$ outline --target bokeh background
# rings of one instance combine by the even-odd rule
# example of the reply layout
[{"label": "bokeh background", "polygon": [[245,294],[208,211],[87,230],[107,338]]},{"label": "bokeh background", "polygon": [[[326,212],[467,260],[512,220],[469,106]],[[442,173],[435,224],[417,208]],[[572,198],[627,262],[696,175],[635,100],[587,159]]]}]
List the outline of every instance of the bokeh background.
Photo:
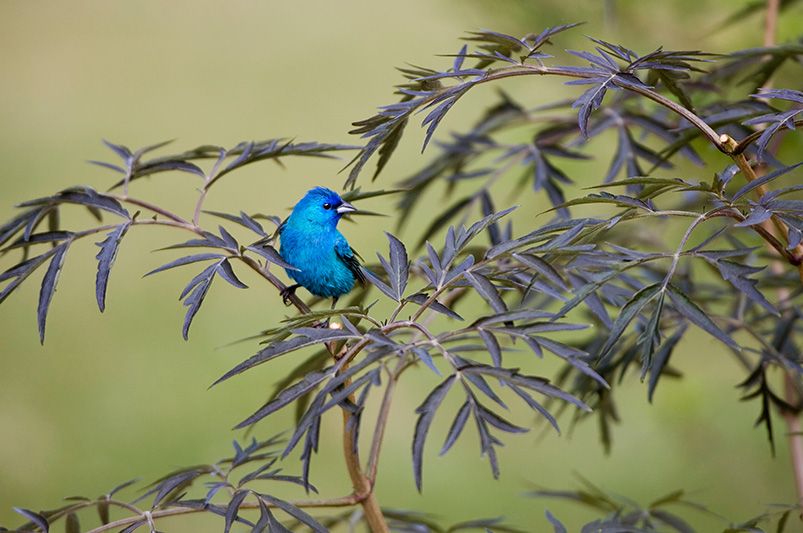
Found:
[{"label": "bokeh background", "polygon": [[[233,145],[240,141],[278,137],[350,143],[349,124],[392,100],[391,87],[400,80],[394,66],[440,64],[436,54],[456,52],[463,31],[487,28],[517,35],[580,19],[589,24],[559,40],[560,47],[580,47],[583,33],[626,44],[642,52],[658,47],[722,51],[761,45],[762,17],[750,16],[731,29],[719,30],[719,22],[748,2],[731,0],[619,1],[408,0],[404,2],[310,1],[302,3],[259,0],[162,2],[44,1],[6,0],[0,4],[0,220],[12,216],[15,203],[81,183],[105,189],[114,177],[86,160],[112,158],[100,138],[136,147],[172,138],[177,151],[203,144]],[[287,313],[270,287],[243,271],[248,292],[215,283],[186,343],[178,334],[184,311],[176,297],[191,273],[181,269],[143,280],[141,275],[173,256],[152,250],[185,237],[162,229],[137,228],[126,237],[112,275],[105,315],[98,313],[94,302],[95,246],[82,241],[70,252],[49,317],[46,345],[39,346],[34,313],[39,282],[30,280],[0,307],[0,525],[19,524],[11,506],[39,509],[57,506],[62,497],[78,494],[94,496],[134,476],[150,481],[172,468],[211,461],[229,452],[232,426],[261,403],[288,364],[270,365],[209,391],[207,385],[254,350],[254,343],[224,346],[273,325]],[[394,406],[377,491],[383,505],[434,513],[453,521],[503,515],[525,530],[546,531],[545,507],[575,528],[586,515],[560,503],[522,497],[532,487],[574,488],[577,472],[605,488],[647,502],[679,487],[690,491],[690,497],[737,521],[761,513],[767,504],[795,500],[782,429],[776,458],[771,457],[764,432],[751,428],[758,406],[738,402],[742,370],[710,339],[701,335],[686,339],[676,366],[695,370],[684,379],[661,384],[654,405],[647,404],[645,387],[633,378],[619,390],[622,424],[615,429],[613,452],[606,457],[598,443],[596,423],[589,422],[562,436],[536,431],[511,439],[501,453],[502,480],[494,482],[471,432],[443,459],[427,447],[424,494],[416,493],[409,462],[414,412],[431,383],[414,379],[403,384]],[[283,214],[305,190],[317,184],[340,187],[342,161],[288,159],[285,169],[271,163],[252,166],[221,183],[207,202],[208,209]],[[339,454],[339,422],[334,418],[324,425],[324,448],[312,474],[323,494],[345,495],[350,489]],[[140,181],[133,188],[140,196],[158,199],[187,213],[197,184],[184,174]],[[410,127],[410,135],[376,187],[389,187],[424,164],[429,155],[419,155],[421,133]],[[383,231],[395,228],[393,217],[363,220],[345,228],[351,242],[367,257],[386,247]],[[515,96],[534,106],[557,98],[565,90],[559,81],[538,79],[504,86]],[[441,127],[441,135],[468,124],[496,95],[485,88],[460,103]],[[781,19],[780,40],[789,39],[803,32],[803,11],[796,6]],[[221,523],[197,518],[163,525],[169,531],[216,531]],[[260,437],[287,428],[290,416],[276,416],[259,426]],[[415,239],[428,220],[419,215],[401,234]],[[721,519],[691,514],[693,521],[708,528],[725,526]],[[369,209],[392,213],[390,199],[365,202]],[[531,214],[540,211],[541,200],[527,198]],[[555,365],[545,360],[540,371],[550,376]],[[425,202],[434,206],[442,199],[434,195]],[[430,438],[440,443],[445,428]],[[76,214],[75,225],[89,222]]]}]

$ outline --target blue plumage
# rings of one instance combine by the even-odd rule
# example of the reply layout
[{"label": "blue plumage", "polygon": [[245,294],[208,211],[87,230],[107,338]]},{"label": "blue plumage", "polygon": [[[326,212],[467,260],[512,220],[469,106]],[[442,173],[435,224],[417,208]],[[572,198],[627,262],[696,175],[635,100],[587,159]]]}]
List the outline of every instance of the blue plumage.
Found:
[{"label": "blue plumage", "polygon": [[354,252],[343,235],[337,229],[337,223],[344,214],[355,211],[354,207],[343,201],[337,193],[327,188],[317,187],[308,192],[295,206],[291,214],[279,229],[280,237],[280,253],[284,260],[300,270],[286,270],[288,276],[298,284],[288,288],[283,295],[285,302],[298,286],[302,286],[315,295],[323,297],[330,297],[335,300],[352,289],[356,281],[362,282],[364,278]]}]

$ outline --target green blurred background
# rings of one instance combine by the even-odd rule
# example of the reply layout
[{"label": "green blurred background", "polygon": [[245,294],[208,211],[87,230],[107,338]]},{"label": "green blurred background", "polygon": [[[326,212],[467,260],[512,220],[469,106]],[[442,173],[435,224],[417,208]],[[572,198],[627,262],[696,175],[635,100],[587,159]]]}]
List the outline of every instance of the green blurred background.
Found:
[{"label": "green blurred background", "polygon": [[[14,214],[13,204],[79,183],[105,189],[113,176],[85,160],[112,158],[100,138],[136,147],[175,137],[175,151],[203,144],[235,145],[239,141],[283,136],[326,142],[356,142],[346,134],[351,122],[392,101],[391,86],[400,80],[393,66],[441,64],[435,54],[456,52],[462,31],[489,28],[517,35],[582,18],[588,25],[557,42],[562,47],[580,47],[583,33],[626,44],[642,53],[659,46],[721,52],[761,44],[761,16],[749,17],[732,29],[716,32],[717,24],[746,1],[704,0],[663,2],[543,1],[269,2],[264,0],[159,2],[39,1],[6,0],[0,4],[0,162],[0,220]],[[214,460],[230,452],[231,426],[259,405],[288,364],[270,365],[209,391],[206,385],[256,349],[252,343],[217,349],[276,323],[287,313],[270,287],[242,271],[250,290],[241,292],[217,282],[185,343],[178,332],[184,311],[176,297],[191,273],[184,269],[141,280],[142,274],[173,256],[149,251],[185,237],[162,229],[137,228],[126,237],[111,277],[107,310],[101,317],[94,302],[95,247],[88,240],[71,249],[49,317],[47,343],[39,346],[34,318],[38,281],[27,282],[0,309],[0,525],[19,524],[11,506],[39,509],[58,506],[61,497],[77,494],[94,496],[131,477],[151,480],[171,468]],[[737,384],[744,372],[707,337],[695,335],[686,340],[676,366],[693,370],[686,379],[661,384],[654,405],[647,405],[645,388],[632,378],[618,393],[623,424],[615,429],[613,453],[603,455],[593,421],[579,426],[571,435],[534,432],[511,439],[501,452],[502,480],[494,482],[470,431],[446,458],[436,458],[436,443],[427,448],[424,494],[415,492],[409,461],[414,412],[431,384],[426,379],[404,382],[393,408],[377,491],[383,505],[436,513],[451,521],[503,515],[526,530],[546,531],[545,507],[574,527],[587,515],[558,503],[524,498],[520,494],[536,485],[553,488],[576,487],[575,471],[610,490],[647,502],[679,487],[691,490],[691,497],[732,519],[749,518],[774,502],[792,502],[795,497],[781,428],[777,458],[771,458],[763,431],[751,428],[758,406],[738,402]],[[207,202],[208,209],[284,214],[305,189],[318,184],[340,187],[342,162],[289,160],[285,170],[271,163],[252,166],[221,183]],[[347,494],[349,485],[339,454],[339,422],[334,416],[323,425],[324,449],[313,467],[313,477],[324,495]],[[188,212],[197,183],[187,176],[163,176],[135,184],[133,192]],[[382,230],[395,228],[393,218],[362,219],[344,230],[365,258],[386,247]],[[430,155],[419,155],[420,131],[411,132],[377,186],[386,187],[420,167]],[[536,80],[504,86],[531,106],[560,97],[564,89],[557,80]],[[485,88],[458,105],[442,126],[441,134],[465,125],[496,96]],[[783,17],[780,38],[792,38],[803,30],[803,13],[798,6]],[[167,531],[218,530],[220,523],[197,518],[164,524]],[[259,426],[260,437],[289,427],[290,417],[282,414]],[[421,216],[401,234],[413,240],[427,221]],[[723,526],[722,521],[699,514],[693,520],[709,528]],[[365,202],[369,209],[390,212],[391,201]],[[539,362],[541,374],[550,375],[556,366]],[[446,429],[435,430],[431,441],[440,443]],[[78,214],[67,222],[89,223]]]}]

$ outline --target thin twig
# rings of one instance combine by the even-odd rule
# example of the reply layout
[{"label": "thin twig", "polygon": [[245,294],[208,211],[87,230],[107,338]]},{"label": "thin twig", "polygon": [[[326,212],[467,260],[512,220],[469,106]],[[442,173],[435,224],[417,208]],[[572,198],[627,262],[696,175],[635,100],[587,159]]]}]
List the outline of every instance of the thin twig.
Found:
[{"label": "thin twig", "polygon": [[[361,467],[357,443],[357,436],[356,425],[352,423],[353,413],[343,406],[342,410],[343,420],[343,453],[349,475],[352,481],[354,493],[360,496],[360,503],[363,509],[365,521],[373,533],[389,533],[389,529],[373,489],[373,483],[364,473]],[[348,367],[347,363],[341,366],[339,373],[345,371]],[[351,379],[347,379],[342,386],[349,387]],[[349,399],[353,402],[353,394]]]},{"label": "thin twig", "polygon": [[154,204],[140,199],[130,197],[124,194],[125,195],[109,195],[113,198],[121,202],[128,203],[148,210],[177,222],[189,225],[193,225],[190,222],[177,215]]},{"label": "thin twig", "polygon": [[386,426],[389,419],[390,409],[398,377],[406,362],[405,358],[399,358],[396,368],[388,374],[388,380],[377,417],[377,422],[375,427],[367,464],[366,469],[369,478],[372,484],[376,483],[376,478],[380,453]]},{"label": "thin twig", "polygon": [[[242,262],[246,264],[270,283],[280,292],[284,291],[286,289],[286,285],[268,270],[267,266],[263,267],[254,259],[248,256],[242,254],[238,257]],[[301,313],[306,314],[311,312],[311,309],[299,297],[294,294],[290,294],[288,298],[291,302]]]},{"label": "thin twig", "polygon": [[200,216],[203,204],[207,196],[209,188],[216,179],[218,175],[221,164],[229,154],[226,150],[221,149],[218,158],[210,171],[204,176],[204,185],[200,191],[199,196],[196,202],[192,219],[194,224],[198,225],[200,220]]},{"label": "thin twig", "polygon": [[[343,507],[355,505],[360,502],[360,496],[353,494],[348,496],[337,498],[313,500],[303,500],[290,503],[296,507],[303,508],[320,508]],[[139,515],[124,518],[102,525],[87,532],[88,533],[101,533],[107,531],[126,527],[136,523],[147,519],[143,513]],[[185,507],[176,507],[167,509],[150,511],[149,514],[152,519],[164,518],[172,516],[202,512],[207,510],[203,508]],[[241,510],[258,509],[260,508],[259,502],[243,502],[240,506]],[[271,505],[267,502],[263,502],[269,506]]]}]

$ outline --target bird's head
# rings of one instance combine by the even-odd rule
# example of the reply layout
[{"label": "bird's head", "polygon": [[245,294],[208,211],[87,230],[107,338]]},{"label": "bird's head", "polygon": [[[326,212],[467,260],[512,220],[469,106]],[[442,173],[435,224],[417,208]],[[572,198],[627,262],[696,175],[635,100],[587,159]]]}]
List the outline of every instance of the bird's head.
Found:
[{"label": "bird's head", "polygon": [[356,211],[352,205],[344,201],[336,192],[324,187],[317,187],[310,190],[296,205],[293,210],[292,216],[301,218],[309,223],[324,225],[336,225],[339,220],[343,215]]}]

